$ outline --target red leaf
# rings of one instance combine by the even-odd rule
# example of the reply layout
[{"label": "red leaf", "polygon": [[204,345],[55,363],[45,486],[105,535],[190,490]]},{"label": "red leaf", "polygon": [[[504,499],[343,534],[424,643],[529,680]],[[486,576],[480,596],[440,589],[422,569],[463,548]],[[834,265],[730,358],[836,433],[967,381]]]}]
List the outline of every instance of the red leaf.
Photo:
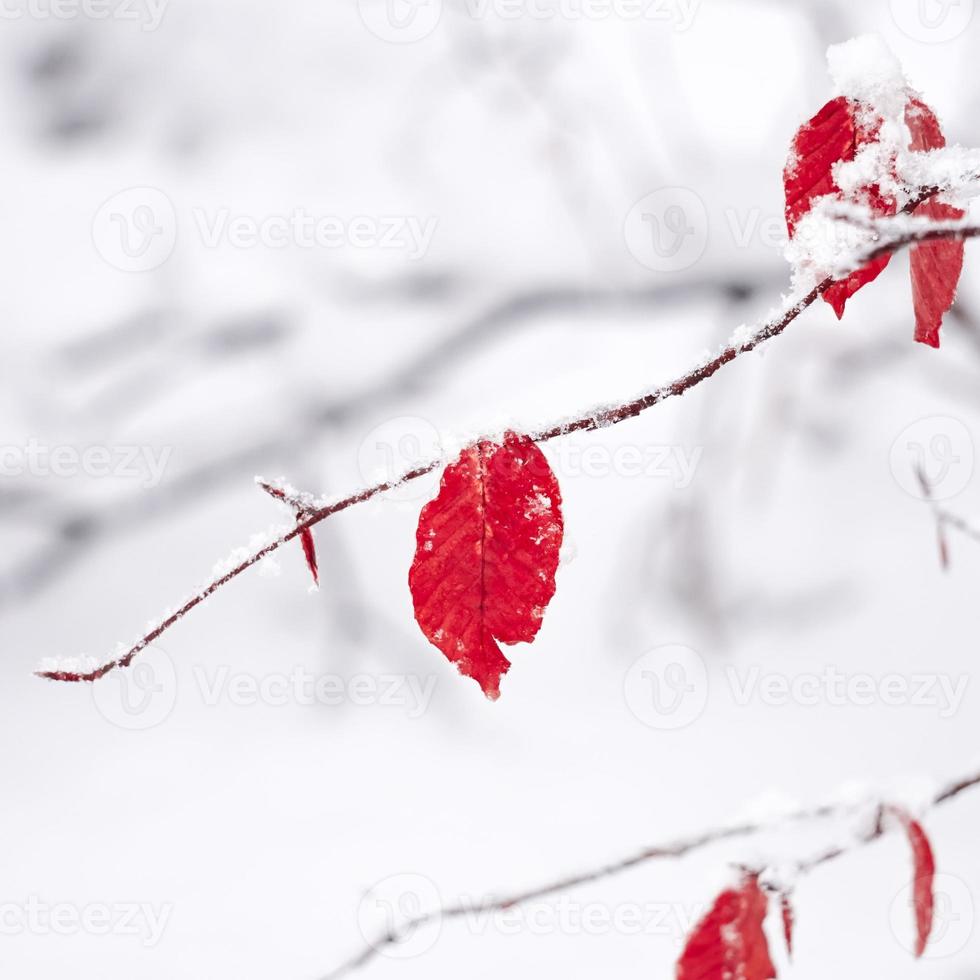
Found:
[{"label": "red leaf", "polygon": [[[836,195],[843,201],[842,192],[834,180],[832,170],[835,163],[853,160],[861,146],[877,141],[880,123],[871,128],[859,122],[855,103],[842,96],[829,102],[810,120],[798,130],[784,171],[785,209],[788,230],[791,238],[795,234],[797,223],[808,213],[816,199],[828,195]],[[874,280],[888,264],[890,256],[886,255],[870,262],[824,292],[823,298],[833,307],[838,318],[843,317],[846,301],[864,285]],[[878,214],[895,214],[895,201],[883,195],[876,184],[864,189],[860,200]]]},{"label": "red leaf", "polygon": [[786,943],[788,955],[792,958],[793,940],[793,933],[795,922],[795,915],[792,907],[790,894],[787,892],[780,892],[780,905],[781,915],[784,937]]},{"label": "red leaf", "polygon": [[900,808],[891,807],[906,831],[913,854],[913,906],[915,915],[916,935],[915,956],[920,958],[923,953],[932,929],[934,906],[933,884],[935,873],[935,859],[929,839],[921,824]]},{"label": "red leaf", "polygon": [[314,539],[310,528],[304,528],[301,532],[300,537],[303,550],[306,561],[315,583],[318,587],[318,567]]},{"label": "red leaf", "polygon": [[509,431],[501,444],[484,440],[468,448],[444,471],[438,496],[422,509],[417,532],[417,547],[409,578],[417,622],[428,639],[465,675],[475,678],[489,699],[499,697],[499,679],[511,666],[496,643],[532,642],[538,632],[546,606],[555,592],[555,578],[563,532],[560,491],[554,473],[533,440]]},{"label": "red leaf", "polygon": [[725,890],[717,898],[712,908],[693,931],[677,964],[676,980],[773,980],[777,975],[770,958],[763,925],[767,909],[767,896],[758,886],[757,876],[747,874],[738,888]]},{"label": "red leaf", "polygon": [[[963,241],[937,241],[914,245],[910,250],[910,260],[914,310],[916,323],[915,340],[933,347],[939,347],[939,333],[943,316],[952,307],[963,264],[964,246]],[[910,150],[920,152],[944,147],[946,143],[938,119],[930,108],[918,98],[913,96],[906,108],[905,118],[911,135]],[[930,199],[918,207],[915,213],[934,220],[957,220],[964,217],[964,210]]]}]

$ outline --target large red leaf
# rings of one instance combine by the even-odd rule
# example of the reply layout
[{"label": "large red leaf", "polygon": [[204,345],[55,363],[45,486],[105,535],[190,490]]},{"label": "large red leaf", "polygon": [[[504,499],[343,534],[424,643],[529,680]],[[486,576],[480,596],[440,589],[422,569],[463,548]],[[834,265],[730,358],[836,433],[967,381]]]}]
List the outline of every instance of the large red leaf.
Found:
[{"label": "large red leaf", "polygon": [[[962,241],[936,241],[916,245],[911,248],[910,262],[915,320],[915,340],[934,347],[939,347],[939,333],[943,316],[952,307],[963,264],[964,246]],[[911,138],[909,150],[921,152],[944,147],[946,143],[938,119],[930,108],[917,97],[912,97],[907,105],[905,115]],[[931,199],[918,207],[915,213],[934,220],[959,220],[966,212],[953,206]]]},{"label": "large red leaf", "polygon": [[932,929],[934,909],[934,898],[933,889],[936,866],[933,851],[928,837],[921,824],[900,808],[891,808],[906,831],[913,855],[913,902],[916,930],[915,956],[919,958],[923,954]]},{"label": "large red leaf", "polygon": [[[836,163],[852,161],[861,147],[877,140],[880,123],[871,128],[859,121],[856,104],[842,96],[831,100],[810,120],[798,129],[784,172],[785,212],[789,235],[793,238],[798,223],[818,198],[833,194],[844,200],[841,190],[834,180],[833,168]],[[864,285],[874,280],[888,264],[890,256],[885,255],[870,262],[824,292],[823,297],[833,308],[838,318],[842,318],[847,300]],[[877,184],[863,189],[860,200],[878,214],[895,214],[896,201],[883,195]]]},{"label": "large red leaf", "polygon": [[438,496],[423,508],[417,531],[417,547],[409,578],[416,618],[423,632],[463,674],[475,678],[489,699],[499,697],[499,679],[511,666],[497,643],[531,642],[537,634],[546,606],[555,592],[555,578],[563,532],[560,491],[554,474],[538,447],[527,437],[509,431],[501,443],[482,441],[465,450],[444,472]]},{"label": "large red leaf", "polygon": [[777,974],[771,961],[763,925],[767,909],[767,896],[759,886],[756,875],[746,875],[739,887],[723,891],[717,898],[712,908],[696,927],[690,936],[676,968],[676,980],[772,980]]}]

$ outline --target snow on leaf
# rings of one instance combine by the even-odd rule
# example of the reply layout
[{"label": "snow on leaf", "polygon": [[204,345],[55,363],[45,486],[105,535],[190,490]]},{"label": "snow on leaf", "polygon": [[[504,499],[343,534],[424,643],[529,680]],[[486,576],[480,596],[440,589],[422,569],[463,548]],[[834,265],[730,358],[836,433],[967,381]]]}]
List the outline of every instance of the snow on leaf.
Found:
[{"label": "snow on leaf", "polygon": [[689,937],[676,969],[676,980],[773,980],[777,975],[769,955],[768,945],[763,927],[768,902],[766,894],[759,886],[757,875],[747,874],[738,887],[725,890],[717,898],[714,904]]},{"label": "snow on leaf", "polygon": [[[939,333],[943,316],[952,306],[963,265],[964,245],[962,241],[941,240],[914,245],[910,252],[910,262],[915,320],[915,340],[933,347],[939,347]],[[933,111],[918,97],[913,96],[907,105],[905,116],[911,139],[909,151],[923,153],[945,147],[946,142],[938,120]],[[916,208],[916,214],[935,220],[958,220],[964,217],[965,211],[932,198]]]},{"label": "snow on leaf", "polygon": [[560,493],[556,477],[536,444],[525,436],[507,431],[500,443],[483,440],[465,449],[444,471],[438,495],[422,509],[417,532],[417,550],[408,576],[417,621],[424,634],[465,675],[475,678],[489,699],[499,697],[499,679],[511,666],[497,643],[531,642],[536,637],[545,608],[555,592],[555,577],[563,534]]},{"label": "snow on leaf", "polygon": [[[854,162],[859,153],[877,143],[881,121],[869,108],[840,95],[829,102],[797,131],[784,172],[785,212],[790,239],[794,237],[801,221],[821,198],[830,197],[844,202],[845,196],[838,182],[839,164]],[[828,289],[823,297],[833,308],[838,318],[842,318],[847,300],[863,286],[875,279],[887,266],[890,256],[885,255],[868,263]],[[878,183],[868,183],[861,187],[850,189],[847,199],[852,203],[864,205],[877,215],[894,214],[896,210],[895,198],[883,192]]]}]

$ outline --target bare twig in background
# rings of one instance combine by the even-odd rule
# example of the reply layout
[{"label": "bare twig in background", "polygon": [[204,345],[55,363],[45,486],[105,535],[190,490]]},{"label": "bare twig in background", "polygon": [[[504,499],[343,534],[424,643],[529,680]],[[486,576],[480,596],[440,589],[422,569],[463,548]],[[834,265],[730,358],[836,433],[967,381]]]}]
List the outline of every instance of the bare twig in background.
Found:
[{"label": "bare twig in background", "polygon": [[948,570],[950,563],[950,555],[946,528],[950,527],[962,533],[976,542],[980,542],[980,529],[963,517],[947,510],[939,505],[935,498],[931,484],[928,479],[922,466],[917,464],[914,470],[925,500],[930,506],[936,522],[937,538],[941,568]]},{"label": "bare twig in background", "polygon": [[[521,891],[480,902],[456,904],[422,913],[381,935],[353,957],[323,976],[320,980],[338,980],[373,960],[383,949],[404,940],[420,927],[432,922],[503,911],[583,885],[594,883],[655,860],[679,858],[704,847],[730,840],[752,836],[774,830],[787,823],[843,818],[855,815],[856,807],[825,805],[799,811],[769,822],[747,822],[705,832],[697,836],[647,848],[620,860]],[[834,847],[796,865],[797,875],[805,874],[885,835],[890,829],[886,821],[875,819],[870,829],[857,835],[848,845]],[[980,771],[949,784],[931,799],[929,807],[937,807],[980,784]]]},{"label": "bare twig in background", "polygon": [[[37,670],[37,675],[47,679],[66,682],[94,682],[113,670],[128,666],[139,653],[220,588],[291,540],[306,533],[316,524],[335,514],[371,499],[406,482],[417,479],[438,469],[444,461],[437,459],[416,467],[395,480],[389,480],[324,503],[298,521],[294,528],[281,534],[199,589],[179,607],[146,633],[122,655],[91,670],[54,668]],[[620,404],[592,411],[573,419],[562,421],[527,435],[536,442],[544,442],[573,433],[605,428],[633,418],[672,397],[679,397],[711,377],[721,368],[780,334],[834,284],[836,278],[828,277],[746,339],[731,342],[714,357],[668,384]],[[960,239],[980,234],[980,229],[957,223],[943,223],[939,232],[923,228],[894,235],[886,246],[877,246],[866,254],[864,261],[886,248],[890,253],[910,244],[927,240]],[[921,203],[940,192],[941,188],[929,187],[914,197],[904,209],[910,213]]]},{"label": "bare twig in background", "polygon": [[[58,576],[67,573],[88,551],[104,541],[198,503],[227,486],[266,467],[270,458],[286,458],[309,452],[315,438],[406,396],[417,394],[437,378],[488,345],[542,317],[558,313],[572,314],[641,311],[676,303],[700,302],[712,296],[744,298],[766,288],[777,289],[777,282],[764,276],[754,280],[711,278],[636,287],[556,287],[525,290],[493,302],[454,331],[426,345],[393,370],[349,394],[308,404],[273,422],[274,432],[218,455],[209,455],[205,461],[170,480],[153,495],[143,494],[96,507],[78,507],[60,510],[56,499],[27,492],[7,504],[6,512],[22,522],[37,512],[37,522],[53,523],[52,538],[0,575],[0,609],[13,606],[37,594]],[[114,329],[91,352],[96,361],[103,348],[119,336]]]}]

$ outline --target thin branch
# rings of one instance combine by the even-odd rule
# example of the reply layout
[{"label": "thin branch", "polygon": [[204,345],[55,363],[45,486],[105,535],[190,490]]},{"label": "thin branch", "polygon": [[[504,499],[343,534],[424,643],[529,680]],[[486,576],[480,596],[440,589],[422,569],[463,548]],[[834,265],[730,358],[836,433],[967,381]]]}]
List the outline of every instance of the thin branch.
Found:
[{"label": "thin branch", "polygon": [[950,563],[948,539],[946,532],[948,527],[958,531],[976,542],[980,543],[980,528],[961,516],[939,505],[933,493],[932,486],[921,464],[915,464],[914,471],[925,501],[929,505],[935,519],[940,563],[943,570],[948,570]]},{"label": "thin branch", "polygon": [[965,240],[980,237],[980,226],[954,221],[947,222],[932,222],[930,226],[910,230],[885,239],[883,243],[861,257],[859,265],[875,260],[906,246],[941,240]]},{"label": "thin branch", "polygon": [[944,509],[940,509],[940,518],[944,526],[951,527],[969,537],[976,542],[980,542],[980,529],[961,516],[948,511]]},{"label": "thin branch", "polygon": [[[436,458],[395,478],[332,500],[316,500],[299,518],[293,528],[280,534],[197,591],[121,655],[91,670],[43,668],[35,672],[41,678],[63,682],[94,682],[113,670],[128,667],[136,656],[216,591],[278,549],[325,519],[438,469],[444,461]],[[544,442],[576,432],[592,431],[614,425],[636,416],[670,398],[679,397],[714,375],[722,367],[779,335],[834,284],[836,277],[828,276],[743,342],[732,341],[711,359],[671,382],[627,402],[591,412],[575,419],[559,422],[528,435],[534,442]],[[885,249],[891,252],[917,241],[966,237],[969,231],[980,235],[980,229],[966,228],[955,222],[955,227],[930,236],[927,228],[897,236],[886,246],[876,247],[866,254],[865,261]],[[909,202],[903,210],[908,213],[937,192],[937,188],[927,188]]]},{"label": "thin branch", "polygon": [[[591,884],[654,860],[679,858],[701,848],[729,840],[756,835],[776,829],[786,823],[807,822],[852,816],[858,807],[825,805],[820,807],[800,810],[775,821],[739,824],[706,832],[697,836],[647,848],[618,861],[521,891],[475,903],[462,902],[411,917],[398,928],[389,930],[352,957],[321,978],[321,980],[338,980],[370,962],[386,948],[403,940],[420,927],[435,921],[444,921],[465,916],[479,916],[499,912],[585,884]],[[881,806],[870,828],[848,845],[834,847],[796,866],[797,874],[805,874],[885,835],[890,829],[890,824],[881,819]],[[929,803],[930,808],[937,807],[980,784],[980,771],[950,784],[935,795]]]},{"label": "thin branch", "polygon": [[943,513],[935,499],[932,488],[922,464],[915,464],[914,471],[924,499],[930,507],[936,523],[937,542],[941,568],[945,571],[949,569],[949,553],[948,542],[945,530],[946,523]]},{"label": "thin branch", "polygon": [[296,516],[300,518],[312,512],[315,508],[315,499],[312,495],[297,491],[283,481],[268,481],[257,477],[255,481],[259,487],[273,498],[286,504],[292,508]]},{"label": "thin branch", "polygon": [[[319,506],[305,516],[290,530],[281,534],[194,594],[119,657],[91,670],[43,669],[36,671],[37,676],[51,680],[67,682],[94,682],[113,670],[128,667],[136,656],[221,587],[310,528],[331,516],[436,470],[444,463],[440,458],[414,468],[395,479],[376,484]],[[678,397],[707,379],[742,353],[749,352],[779,334],[832,285],[834,280],[828,277],[775,319],[767,323],[744,344],[727,346],[716,357],[667,385],[623,404],[550,426],[529,436],[537,443],[579,431],[589,431],[613,425],[633,417],[671,397]]]}]

